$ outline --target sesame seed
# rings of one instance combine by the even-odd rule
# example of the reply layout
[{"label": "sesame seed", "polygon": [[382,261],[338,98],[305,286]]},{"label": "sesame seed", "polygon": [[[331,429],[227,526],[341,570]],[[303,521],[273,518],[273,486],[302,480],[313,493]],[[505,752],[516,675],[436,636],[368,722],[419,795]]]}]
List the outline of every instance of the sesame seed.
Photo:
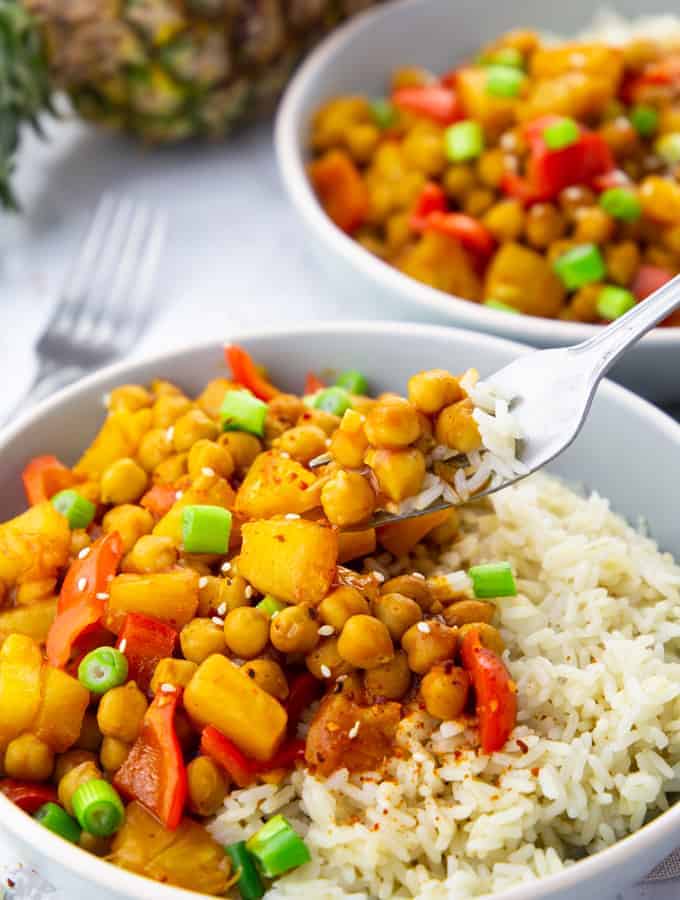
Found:
[{"label": "sesame seed", "polygon": [[374,578],[380,583],[383,583],[386,579],[385,580],[385,575],[380,572],[374,570],[373,574]]},{"label": "sesame seed", "polygon": [[217,614],[221,616],[225,615],[227,611],[227,602],[222,602],[217,609]]},{"label": "sesame seed", "polygon": [[296,520],[301,518],[302,517],[298,514],[294,513],[287,513],[289,514],[285,514],[284,518],[288,520]]},{"label": "sesame seed", "polygon": [[322,665],[320,668],[321,673],[324,678],[330,678],[332,674],[332,672],[330,668],[326,665]]},{"label": "sesame seed", "polygon": [[78,558],[80,559],[84,559],[90,554],[91,550],[90,546],[85,546],[78,554]]},{"label": "sesame seed", "polygon": [[330,438],[327,438],[324,443],[325,443],[325,445],[328,449],[331,445],[331,443],[332,443]]},{"label": "sesame seed", "polygon": [[209,580],[207,576],[201,576],[199,579],[198,583],[199,589],[201,589],[205,588],[208,584]]},{"label": "sesame seed", "polygon": [[221,569],[222,573],[226,573],[230,571],[232,566],[231,562],[226,561],[222,564]]},{"label": "sesame seed", "polygon": [[166,431],[166,438],[168,442],[172,442],[173,440],[175,431],[174,426],[170,426]]},{"label": "sesame seed", "polygon": [[321,636],[330,636],[334,634],[335,630],[333,626],[329,625],[322,625],[318,630],[318,634]]},{"label": "sesame seed", "polygon": [[347,674],[344,674],[339,676],[336,680],[338,683],[342,683],[347,680],[348,676]]},{"label": "sesame seed", "polygon": [[359,732],[360,726],[360,722],[361,721],[357,720],[352,727],[348,733],[348,737],[353,740],[357,737]]},{"label": "sesame seed", "polygon": [[279,457],[285,459],[290,459],[290,453],[286,452],[287,451],[282,451],[281,453],[280,451]]},{"label": "sesame seed", "polygon": [[218,626],[220,626],[220,627],[224,625],[224,619],[218,616],[214,616],[213,618],[212,616],[212,622]]},{"label": "sesame seed", "polygon": [[121,639],[119,643],[118,648],[121,653],[124,653],[126,649],[127,644],[127,640],[124,638],[122,639]]},{"label": "sesame seed", "polygon": [[77,590],[82,592],[86,589],[87,585],[87,578],[83,577],[81,577],[77,582]]},{"label": "sesame seed", "polygon": [[108,592],[99,592],[95,594],[97,600],[108,600],[110,596]]},{"label": "sesame seed", "polygon": [[175,496],[176,500],[180,500],[181,499],[183,495],[183,491],[179,490],[177,492],[176,490]]},{"label": "sesame seed", "polygon": [[175,686],[169,683],[164,683],[160,685],[160,691],[164,693],[174,693],[176,689],[175,690]]},{"label": "sesame seed", "polygon": [[206,466],[201,469],[202,474],[206,476],[213,476],[216,474],[215,471],[212,467]]},{"label": "sesame seed", "polygon": [[422,633],[427,634],[429,634],[431,629],[430,628],[429,624],[425,622],[419,622],[417,626],[418,630]]},{"label": "sesame seed", "polygon": [[425,580],[425,576],[423,573],[419,572],[412,572],[412,577],[422,580]]},{"label": "sesame seed", "polygon": [[244,595],[246,599],[250,599],[254,596],[254,591],[252,587],[249,585],[245,587]]}]

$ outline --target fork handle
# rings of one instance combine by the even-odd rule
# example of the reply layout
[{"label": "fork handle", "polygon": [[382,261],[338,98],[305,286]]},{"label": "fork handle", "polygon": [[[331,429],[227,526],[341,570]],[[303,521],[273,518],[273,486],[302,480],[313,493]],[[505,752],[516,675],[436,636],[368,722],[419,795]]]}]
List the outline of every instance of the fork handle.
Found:
[{"label": "fork handle", "polygon": [[16,402],[2,420],[0,424],[7,425],[30,404],[36,403],[75,380],[82,374],[82,369],[73,367],[62,367],[45,359],[41,359],[32,380]]},{"label": "fork handle", "polygon": [[602,329],[599,334],[573,348],[576,353],[587,356],[596,382],[600,380],[628,348],[669,315],[680,307],[680,275],[677,275],[668,282],[607,327]]}]

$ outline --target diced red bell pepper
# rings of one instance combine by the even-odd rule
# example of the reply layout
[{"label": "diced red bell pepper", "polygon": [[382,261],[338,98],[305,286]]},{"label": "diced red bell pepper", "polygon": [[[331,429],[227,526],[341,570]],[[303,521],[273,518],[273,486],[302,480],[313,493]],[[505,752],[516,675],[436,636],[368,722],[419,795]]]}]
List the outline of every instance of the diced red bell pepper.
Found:
[{"label": "diced red bell pepper", "polygon": [[361,172],[351,156],[344,151],[336,149],[330,151],[308,165],[308,176],[320,203],[327,215],[337,227],[348,234],[352,234],[365,222],[370,210],[370,194]]},{"label": "diced red bell pepper", "polygon": [[447,209],[446,197],[442,188],[437,184],[433,182],[427,182],[421,192],[417,199],[411,215],[410,226],[414,231],[422,231],[426,229],[429,217],[433,212],[445,213]]},{"label": "diced red bell pepper", "polygon": [[[631,286],[631,290],[635,297],[640,301],[645,299],[673,278],[673,273],[661,267],[644,264],[640,266]],[[680,311],[675,311],[660,324],[664,327],[675,327],[680,326]]]},{"label": "diced red bell pepper", "polygon": [[173,485],[163,484],[156,484],[148,491],[143,495],[140,501],[140,505],[150,511],[156,520],[163,518],[175,503],[177,499],[177,490]]},{"label": "diced red bell pepper", "polygon": [[57,607],[57,614],[48,634],[46,648],[48,662],[54,667],[61,668],[65,666],[78,639],[98,625],[103,618],[110,581],[114,576],[123,553],[122,541],[118,532],[111,532],[95,542],[86,558],[78,558],[71,564],[63,583]]},{"label": "diced red bell pepper", "polygon": [[260,399],[267,402],[280,393],[278,389],[268,382],[260,373],[251,357],[244,348],[237,345],[230,345],[225,348],[225,354],[226,360],[231,369],[234,380],[240,385],[248,389]]},{"label": "diced red bell pepper", "polygon": [[479,724],[480,742],[484,753],[492,753],[501,749],[506,742],[516,724],[517,710],[517,691],[504,664],[498,655],[482,645],[479,632],[473,629],[465,635],[462,643],[461,654],[463,665],[470,675],[476,696],[476,708]]},{"label": "diced red bell pepper", "polygon": [[427,219],[426,230],[432,230],[449,236],[458,240],[465,250],[469,251],[483,267],[495,250],[496,243],[492,235],[484,225],[472,217],[461,213],[450,213],[432,212]]},{"label": "diced red bell pepper", "polygon": [[178,636],[177,631],[158,619],[136,613],[128,613],[123,624],[116,647],[125,654],[128,662],[128,678],[134,680],[142,691],[148,691],[156,666],[160,660],[172,656]]},{"label": "diced red bell pepper", "polygon": [[455,91],[443,84],[431,84],[431,85],[397,88],[392,95],[392,101],[395,106],[406,111],[428,118],[442,125],[449,125],[465,117]]},{"label": "diced red bell pepper", "polygon": [[305,671],[296,676],[290,684],[289,693],[285,706],[288,718],[288,734],[294,734],[304,713],[323,693],[323,684],[309,672]]},{"label": "diced red bell pepper", "polygon": [[0,791],[13,803],[29,814],[33,814],[43,805],[48,802],[58,803],[57,790],[53,785],[39,782],[26,781],[9,778],[0,779]]},{"label": "diced red bell pepper", "polygon": [[187,776],[181,748],[175,728],[175,716],[181,693],[180,688],[166,689],[158,692],[145,714],[140,734],[130,751],[125,761],[114,777],[114,786],[127,797],[138,801],[169,830],[175,830],[182,821],[188,790]]},{"label": "diced red bell pepper", "polygon": [[312,395],[326,387],[325,383],[320,379],[311,371],[307,373],[305,380],[304,391],[304,395]]},{"label": "diced red bell pepper", "polygon": [[222,767],[237,786],[243,788],[253,783],[262,764],[255,761],[245,756],[234,743],[215,727],[208,725],[202,731],[200,747],[202,753],[210,757]]},{"label": "diced red bell pepper", "polygon": [[680,86],[680,54],[670,56],[658,61],[652,62],[647,65],[641,74],[624,79],[619,93],[622,100],[629,104],[635,103],[643,90],[648,87],[666,85],[670,87]]},{"label": "diced red bell pepper", "polygon": [[35,505],[48,500],[59,492],[79,483],[82,479],[52,455],[45,455],[33,459],[23,470],[22,478],[27,498],[30,505]]}]

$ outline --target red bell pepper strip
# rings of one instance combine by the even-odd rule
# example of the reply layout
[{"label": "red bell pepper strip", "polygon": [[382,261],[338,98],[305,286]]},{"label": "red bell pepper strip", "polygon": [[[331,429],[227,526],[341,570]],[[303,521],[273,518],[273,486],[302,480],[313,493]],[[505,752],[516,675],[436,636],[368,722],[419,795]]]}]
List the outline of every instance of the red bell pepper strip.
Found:
[{"label": "red bell pepper strip", "polygon": [[485,263],[495,250],[496,243],[492,235],[485,226],[472,217],[461,213],[450,213],[432,212],[427,219],[426,229],[438,232],[454,238],[481,263]]},{"label": "red bell pepper strip", "polygon": [[294,678],[290,685],[289,694],[285,706],[288,718],[288,734],[294,734],[305,711],[317,700],[321,697],[324,689],[322,683],[309,672],[302,672]]},{"label": "red bell pepper strip", "polygon": [[173,485],[163,484],[156,484],[148,491],[143,495],[140,501],[140,505],[150,511],[156,520],[164,517],[177,500],[177,490]]},{"label": "red bell pepper strip", "polygon": [[427,182],[421,192],[417,199],[411,215],[410,224],[411,229],[415,231],[422,231],[426,229],[429,217],[433,212],[445,213],[447,209],[446,197],[442,188],[437,184],[433,182]]},{"label": "red bell pepper strip", "polygon": [[304,391],[304,395],[312,395],[326,387],[325,383],[320,379],[311,371],[307,373],[305,380]]},{"label": "red bell pepper strip", "polygon": [[10,778],[0,779],[0,790],[9,800],[29,814],[33,814],[43,805],[48,802],[58,803],[57,790],[53,785],[37,782],[17,780]]},{"label": "red bell pepper strip", "polygon": [[123,624],[116,647],[125,654],[128,662],[128,678],[135,681],[142,691],[148,691],[156,666],[160,660],[172,656],[178,636],[177,631],[160,620],[137,613],[128,613]]},{"label": "red bell pepper strip", "polygon": [[464,637],[461,649],[461,656],[464,668],[469,672],[476,695],[476,707],[479,724],[480,741],[484,753],[492,753],[499,750],[503,747],[516,724],[517,708],[517,696],[516,687],[510,678],[508,671],[498,655],[482,645],[478,630],[471,630]]},{"label": "red bell pepper strip", "polygon": [[81,479],[74,472],[59,461],[55,456],[45,455],[33,459],[25,468],[22,473],[22,478],[27,498],[30,505],[34,505],[47,501],[57,493],[78,483]]},{"label": "red bell pepper strip", "polygon": [[[640,301],[645,299],[673,278],[673,274],[664,268],[650,265],[643,264],[639,268],[630,288],[635,297]],[[680,326],[680,311],[675,311],[661,323],[661,327],[675,327]]]},{"label": "red bell pepper strip", "polygon": [[442,84],[398,88],[392,94],[392,101],[394,105],[401,109],[430,119],[442,125],[449,125],[465,117],[463,111],[456,94],[450,87]]},{"label": "red bell pepper strip", "polygon": [[86,558],[77,558],[71,565],[63,582],[57,607],[57,614],[48,634],[46,648],[48,662],[54,667],[62,668],[67,664],[76,641],[98,625],[103,617],[110,582],[114,576],[123,553],[122,540],[117,532],[111,532],[95,542]]},{"label": "red bell pepper strip", "polygon": [[278,389],[268,382],[260,373],[251,357],[244,348],[237,345],[230,345],[225,348],[225,354],[226,360],[231,369],[235,382],[247,388],[258,398],[267,402],[280,393]]},{"label": "red bell pepper strip", "polygon": [[182,820],[188,792],[187,773],[175,727],[175,716],[181,693],[181,689],[168,687],[158,692],[145,714],[140,734],[123,764],[114,777],[114,786],[128,798],[137,800],[169,830],[177,829]]},{"label": "red bell pepper strip", "polygon": [[253,783],[262,765],[245,756],[234,743],[215,727],[208,725],[202,731],[200,746],[201,752],[210,757],[222,767],[237,786],[243,788]]}]

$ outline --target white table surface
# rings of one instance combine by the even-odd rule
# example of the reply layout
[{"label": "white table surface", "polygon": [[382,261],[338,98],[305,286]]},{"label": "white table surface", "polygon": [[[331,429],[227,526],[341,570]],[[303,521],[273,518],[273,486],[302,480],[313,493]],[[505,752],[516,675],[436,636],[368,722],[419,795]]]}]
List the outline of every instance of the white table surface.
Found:
[{"label": "white table surface", "polygon": [[[288,207],[276,170],[269,126],[262,126],[226,144],[153,151],[107,135],[98,134],[75,123],[64,121],[48,126],[50,142],[42,145],[30,136],[22,151],[17,183],[26,210],[23,219],[9,226],[10,236],[0,237],[0,415],[30,378],[34,364],[31,346],[50,310],[87,215],[105,189],[127,193],[167,212],[170,231],[157,291],[163,305],[151,329],[134,352],[177,345],[193,340],[227,334],[236,323],[255,327],[258,323],[343,318],[390,318],[392,311],[376,309],[369,298],[337,291],[308,248],[308,238]],[[679,900],[680,880],[630,887],[620,900]],[[9,861],[0,841],[0,872]]]}]

